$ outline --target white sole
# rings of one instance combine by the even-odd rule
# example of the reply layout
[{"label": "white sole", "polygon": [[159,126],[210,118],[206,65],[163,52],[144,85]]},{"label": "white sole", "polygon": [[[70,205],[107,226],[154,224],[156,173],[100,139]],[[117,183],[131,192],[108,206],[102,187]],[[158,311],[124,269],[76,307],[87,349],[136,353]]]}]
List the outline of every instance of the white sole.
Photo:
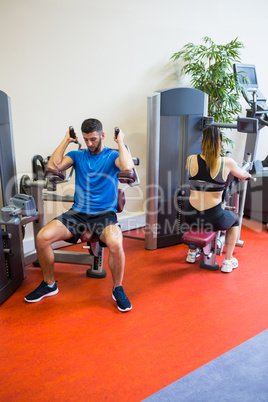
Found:
[{"label": "white sole", "polygon": [[221,271],[221,272],[225,273],[229,273],[233,271],[232,270],[237,268],[238,266],[238,265],[233,267],[232,266],[230,270],[228,269],[224,269],[222,266]]},{"label": "white sole", "polygon": [[47,297],[55,295],[59,292],[59,291],[58,287],[55,291],[51,292],[40,297],[39,299],[31,300],[26,299],[26,298],[25,296],[24,300],[29,303],[33,303],[37,302],[41,300],[45,297]]},{"label": "white sole", "polygon": [[189,260],[187,255],[186,260],[186,262],[189,263],[193,264],[197,261],[195,260],[198,259],[201,255],[202,254],[197,254],[195,258],[194,259],[190,259],[189,257]]},{"label": "white sole", "polygon": [[[119,311],[124,312],[130,311],[132,308],[132,304],[131,307],[128,308],[123,310],[124,309],[121,309],[118,305],[117,303],[117,307]],[[117,302],[116,299],[112,293],[112,296],[113,300]]]}]

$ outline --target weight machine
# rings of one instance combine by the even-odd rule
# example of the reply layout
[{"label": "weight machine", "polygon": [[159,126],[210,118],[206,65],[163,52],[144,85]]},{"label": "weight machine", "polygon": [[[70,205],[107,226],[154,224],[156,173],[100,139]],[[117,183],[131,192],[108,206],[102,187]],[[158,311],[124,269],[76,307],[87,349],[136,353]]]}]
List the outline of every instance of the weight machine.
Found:
[{"label": "weight machine", "polygon": [[[69,182],[73,174],[73,168],[67,173],[47,169],[48,159],[36,154],[32,160],[32,179],[27,175],[23,175],[18,189],[13,137],[10,98],[4,92],[0,90],[0,207],[1,211],[0,224],[0,305],[4,302],[20,285],[25,276],[25,266],[32,263],[38,267],[37,253],[35,247],[31,251],[24,254],[23,249],[24,226],[32,222],[34,235],[34,239],[39,231],[44,225],[44,203],[48,201],[66,202],[74,202],[73,195],[64,195],[55,193],[58,184]],[[82,235],[82,241],[88,243],[84,247],[88,249],[89,253],[60,250],[54,250],[55,262],[61,262],[86,265],[90,267],[86,271],[88,277],[101,278],[107,276],[103,266],[103,258],[104,248],[97,239],[93,237],[91,233],[87,232]],[[137,171],[135,166],[139,165],[139,158],[133,158],[134,166],[132,171],[122,171],[118,173],[118,181],[132,187],[140,184]],[[125,199],[123,190],[119,188],[117,212],[121,212],[125,204]],[[79,150],[82,145],[77,142]]]},{"label": "weight machine", "polygon": [[[31,194],[35,201],[38,212],[38,220],[34,221],[34,240],[39,230],[45,225],[44,216],[44,204],[49,201],[58,202],[67,202],[74,203],[74,195],[64,195],[55,193],[58,184],[62,184],[70,181],[74,170],[72,166],[69,174],[52,169],[47,169],[48,160],[39,155],[35,155],[32,160],[33,174],[33,179],[26,175],[22,176],[20,186],[21,192],[27,194]],[[97,240],[99,239],[87,230],[81,236],[81,242],[85,242],[88,244],[82,247],[88,249],[88,253],[75,251],[61,250],[54,249],[54,254],[55,262],[67,263],[83,265],[88,265],[92,268],[87,268],[87,276],[94,278],[105,278],[106,272],[103,268],[103,261],[104,245]],[[139,158],[132,158],[134,163],[134,167],[132,171],[120,171],[117,175],[119,182],[126,184],[132,187],[139,185],[140,180],[135,166],[139,165]],[[38,267],[38,263],[36,250],[35,248],[25,255],[25,265],[32,263]],[[125,204],[125,198],[124,191],[118,188],[118,198],[117,213],[122,212]],[[78,141],[78,150],[81,150],[81,145]],[[130,153],[129,147],[125,144],[126,147]]]},{"label": "weight machine", "polygon": [[147,118],[148,124],[147,130],[148,140],[146,211],[145,249],[151,250],[182,243],[182,236],[186,229],[183,210],[185,201],[189,195],[189,186],[185,166],[188,155],[201,153],[201,144],[202,132],[205,127],[212,124],[224,128],[235,128],[241,132],[246,132],[250,136],[255,136],[258,131],[258,118],[238,118],[236,123],[230,124],[214,123],[213,119],[207,116],[208,106],[208,95],[201,91],[191,88],[174,88],[158,91],[148,98],[148,114]]}]

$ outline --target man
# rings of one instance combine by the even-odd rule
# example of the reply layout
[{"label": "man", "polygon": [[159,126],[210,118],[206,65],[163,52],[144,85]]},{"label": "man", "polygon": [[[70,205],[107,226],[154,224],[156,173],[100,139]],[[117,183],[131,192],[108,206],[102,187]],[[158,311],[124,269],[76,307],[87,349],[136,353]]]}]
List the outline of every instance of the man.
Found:
[{"label": "man", "polygon": [[112,295],[117,304],[118,309],[123,312],[131,310],[132,306],[124,292],[122,285],[124,272],[125,258],[122,242],[122,233],[117,221],[116,212],[117,204],[118,184],[117,173],[121,170],[131,170],[134,165],[131,157],[124,144],[124,133],[120,130],[118,136],[114,136],[114,140],[118,145],[118,152],[103,145],[104,136],[102,124],[98,119],[87,119],[82,123],[81,130],[87,149],[80,151],[71,151],[64,156],[65,151],[69,144],[76,141],[78,137],[72,138],[68,130],[63,140],[50,157],[47,168],[63,171],[74,165],[75,172],[75,188],[74,203],[71,209],[56,218],[43,227],[39,232],[36,239],[38,258],[44,279],[37,289],[25,297],[26,302],[36,302],[47,296],[58,294],[58,289],[54,276],[54,255],[51,244],[60,240],[66,240],[75,244],[83,232],[88,229],[93,230],[98,236],[100,241],[106,244],[109,250],[108,264],[111,271],[114,285]]}]

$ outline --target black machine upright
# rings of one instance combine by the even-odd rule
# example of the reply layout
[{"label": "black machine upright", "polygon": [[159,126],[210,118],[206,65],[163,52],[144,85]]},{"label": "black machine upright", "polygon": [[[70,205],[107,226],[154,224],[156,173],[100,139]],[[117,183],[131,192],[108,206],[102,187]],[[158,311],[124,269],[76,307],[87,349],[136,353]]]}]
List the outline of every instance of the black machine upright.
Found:
[{"label": "black machine upright", "polygon": [[151,250],[180,243],[182,234],[181,228],[182,218],[180,208],[185,190],[184,185],[186,181],[185,163],[188,155],[201,152],[202,117],[207,116],[208,104],[208,95],[196,89],[188,88],[173,88],[156,92],[148,98],[148,116],[147,175],[145,248]]},{"label": "black machine upright", "polygon": [[[22,242],[22,234],[20,225],[8,224],[0,226],[0,304],[14,292],[21,283],[24,277],[23,251]],[[16,171],[13,138],[10,99],[4,92],[0,91],[0,185],[0,210],[9,204],[10,199],[18,193],[16,178]]]}]

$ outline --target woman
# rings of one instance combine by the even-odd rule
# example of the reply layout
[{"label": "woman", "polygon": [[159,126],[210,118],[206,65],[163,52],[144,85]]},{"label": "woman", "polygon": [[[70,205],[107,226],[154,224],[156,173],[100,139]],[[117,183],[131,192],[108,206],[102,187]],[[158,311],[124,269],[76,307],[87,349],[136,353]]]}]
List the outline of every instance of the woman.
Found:
[{"label": "woman", "polygon": [[[226,256],[221,269],[222,272],[230,272],[238,266],[238,261],[233,256],[233,251],[237,240],[239,225],[237,215],[233,212],[221,209],[222,195],[225,185],[229,173],[242,180],[246,180],[252,176],[248,172],[240,168],[232,158],[220,156],[222,145],[222,138],[221,131],[216,127],[210,126],[203,131],[202,147],[203,153],[200,155],[192,155],[187,158],[186,167],[189,177],[190,191],[189,204],[187,208],[186,219],[190,226],[193,224],[201,228],[205,228],[216,231],[221,230],[226,230]],[[194,250],[189,250],[185,261],[193,263],[198,255],[198,249]]]}]

